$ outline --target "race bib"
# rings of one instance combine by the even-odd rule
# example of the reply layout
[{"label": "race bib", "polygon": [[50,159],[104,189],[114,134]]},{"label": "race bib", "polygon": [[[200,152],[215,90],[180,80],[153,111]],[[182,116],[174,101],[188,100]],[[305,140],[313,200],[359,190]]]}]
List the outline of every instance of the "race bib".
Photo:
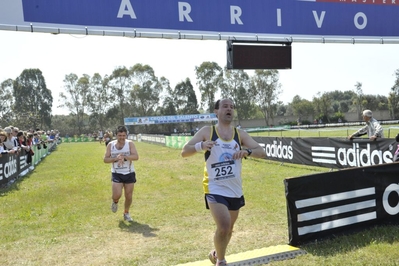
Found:
[{"label": "race bib", "polygon": [[225,161],[216,163],[211,165],[211,170],[213,171],[214,175],[214,180],[217,181],[224,181],[236,177],[236,169],[234,160],[228,160],[230,161]]}]

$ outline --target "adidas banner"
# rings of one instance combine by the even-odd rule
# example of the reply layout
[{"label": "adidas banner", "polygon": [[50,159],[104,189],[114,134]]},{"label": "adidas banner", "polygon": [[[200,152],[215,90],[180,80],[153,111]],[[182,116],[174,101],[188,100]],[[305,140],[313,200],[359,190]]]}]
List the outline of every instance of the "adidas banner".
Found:
[{"label": "adidas banner", "polygon": [[28,169],[30,165],[26,162],[27,154],[23,149],[19,155],[15,154],[4,154],[4,155],[0,157],[0,184],[4,184],[8,182],[8,181],[18,177],[20,173]]},{"label": "adidas banner", "polygon": [[399,186],[398,163],[361,167],[332,172],[292,178],[284,180],[286,193],[289,233],[289,244],[294,245],[345,233],[374,225],[399,222]]},{"label": "adidas banner", "polygon": [[398,144],[395,140],[389,139],[379,139],[376,141],[372,141],[363,138],[354,140],[327,138],[285,138],[263,137],[254,137],[254,139],[264,147],[268,159],[283,162],[339,169],[363,166],[368,166],[389,163],[393,162],[394,153]]}]

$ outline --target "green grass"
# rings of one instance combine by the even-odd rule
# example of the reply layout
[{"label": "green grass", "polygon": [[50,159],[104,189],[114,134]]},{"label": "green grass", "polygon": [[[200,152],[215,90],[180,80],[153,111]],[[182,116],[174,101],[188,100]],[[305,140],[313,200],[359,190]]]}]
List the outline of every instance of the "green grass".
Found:
[{"label": "green grass", "polygon": [[[204,205],[202,189],[203,156],[197,155],[187,158],[181,158],[179,150],[143,143],[135,143],[141,159],[135,163],[137,177],[131,214],[135,222],[130,224],[123,221],[121,210],[115,214],[110,211],[111,196],[110,165],[101,162],[106,148],[98,143],[64,143],[38,165],[34,171],[8,188],[0,190],[0,265],[172,265],[205,259],[213,244],[214,223]],[[229,254],[288,243],[287,217],[283,179],[292,177],[329,171],[329,169],[278,163],[265,160],[248,159],[243,162],[243,174],[246,205],[241,211],[228,250]],[[395,226],[381,226],[349,235],[299,246],[309,253],[290,260],[269,263],[269,265],[399,265],[399,229]]]}]

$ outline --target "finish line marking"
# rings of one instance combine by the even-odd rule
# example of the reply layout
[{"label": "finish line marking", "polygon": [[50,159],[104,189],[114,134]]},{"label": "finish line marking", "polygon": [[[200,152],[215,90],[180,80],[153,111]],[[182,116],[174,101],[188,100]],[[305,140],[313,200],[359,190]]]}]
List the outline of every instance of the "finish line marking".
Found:
[{"label": "finish line marking", "polygon": [[[306,254],[306,252],[298,248],[288,245],[279,245],[245,252],[226,256],[226,259],[229,266],[241,266],[256,265],[267,264],[273,261],[278,261],[295,258],[298,255]],[[206,260],[176,265],[179,266],[209,266],[213,265],[208,259]]]}]

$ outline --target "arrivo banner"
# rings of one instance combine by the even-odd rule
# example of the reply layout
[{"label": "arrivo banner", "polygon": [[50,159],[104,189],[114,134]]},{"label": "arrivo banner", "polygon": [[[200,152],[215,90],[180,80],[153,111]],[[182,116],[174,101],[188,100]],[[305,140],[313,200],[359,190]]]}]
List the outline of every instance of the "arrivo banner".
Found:
[{"label": "arrivo banner", "polygon": [[393,0],[240,0],[229,1],[201,0],[148,0],[144,1],[122,0],[70,0],[66,1],[56,0],[0,0],[0,29],[17,29],[13,27],[7,28],[3,25],[27,27],[34,31],[39,28],[44,31],[54,28],[59,29],[59,33],[67,33],[75,29],[87,34],[92,31],[133,33],[138,36],[145,32],[152,32],[161,35],[165,33],[178,33],[176,38],[185,38],[189,35],[197,35],[204,39],[213,39],[216,35],[221,39],[236,38],[240,36],[244,39],[251,37],[261,38],[266,36],[283,37],[288,39],[303,38],[350,38],[368,40],[368,39],[397,38],[399,34],[399,1]]}]

